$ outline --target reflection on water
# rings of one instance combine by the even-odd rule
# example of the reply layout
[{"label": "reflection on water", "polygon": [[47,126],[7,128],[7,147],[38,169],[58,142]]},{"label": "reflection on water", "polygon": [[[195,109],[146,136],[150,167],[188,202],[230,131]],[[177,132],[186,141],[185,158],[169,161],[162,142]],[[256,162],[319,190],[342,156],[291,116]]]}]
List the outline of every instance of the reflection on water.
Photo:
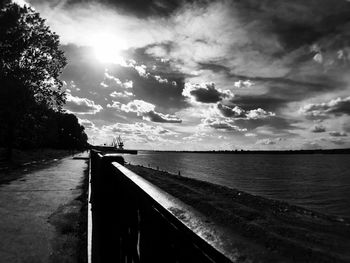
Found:
[{"label": "reflection on water", "polygon": [[125,160],[134,164],[138,164],[155,168],[158,166],[160,170],[165,170],[176,174],[181,170],[181,175],[210,182],[245,191],[254,194],[278,200],[282,200],[320,212],[350,218],[350,155],[325,155],[321,154],[299,155],[237,154],[212,154],[145,152],[140,151],[138,155],[126,155]]}]

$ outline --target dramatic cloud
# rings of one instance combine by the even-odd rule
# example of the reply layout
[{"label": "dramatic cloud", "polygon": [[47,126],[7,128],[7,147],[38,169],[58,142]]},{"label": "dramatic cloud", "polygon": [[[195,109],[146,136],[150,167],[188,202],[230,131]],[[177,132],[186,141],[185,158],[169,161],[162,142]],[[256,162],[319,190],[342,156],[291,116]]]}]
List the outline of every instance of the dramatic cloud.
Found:
[{"label": "dramatic cloud", "polygon": [[154,78],[160,83],[168,83],[168,80],[166,79],[164,79],[157,75],[155,75]]},{"label": "dramatic cloud", "polygon": [[326,128],[322,125],[316,125],[310,130],[314,133],[322,133],[326,131]]},{"label": "dramatic cloud", "polygon": [[330,135],[334,137],[347,137],[348,136],[347,133],[343,132],[331,131],[333,132],[329,132],[329,136]]},{"label": "dramatic cloud", "polygon": [[234,83],[234,87],[237,88],[248,88],[252,86],[254,84],[249,80],[239,80],[235,82]]},{"label": "dramatic cloud", "polygon": [[214,83],[210,83],[196,84],[186,83],[182,93],[182,95],[189,98],[191,102],[211,103],[215,103],[221,101],[222,99],[234,97],[231,91],[218,89],[216,88]]},{"label": "dramatic cloud", "polygon": [[[350,2],[343,0],[322,0],[314,1],[292,0],[252,0],[238,1],[218,0],[214,1],[190,0],[171,1],[163,0],[112,1],[50,0],[28,0],[33,6],[46,19],[52,30],[60,34],[61,48],[65,51],[68,63],[61,76],[68,92],[66,109],[83,115],[86,127],[93,126],[89,130],[92,139],[113,136],[112,126],[130,139],[135,147],[153,143],[151,149],[163,149],[174,143],[180,143],[175,147],[202,149],[218,148],[221,142],[226,140],[226,148],[233,143],[244,149],[282,148],[293,140],[293,147],[344,147],[350,131],[350,76],[349,20]],[[148,121],[157,122],[160,128],[172,127],[177,134],[170,140],[159,134],[147,125]],[[142,130],[147,134],[143,137]]]},{"label": "dramatic cloud", "polygon": [[[147,66],[142,64],[143,65],[137,65],[134,63],[129,65],[134,68],[139,75],[139,76],[144,78],[153,79],[161,84],[170,84],[174,86],[178,85],[177,84],[176,81],[170,81],[166,78],[163,78],[159,75],[153,75],[149,72],[147,70]],[[153,65],[153,67],[151,71],[157,72],[157,66]],[[143,50],[142,48],[141,50]]]},{"label": "dramatic cloud", "polygon": [[235,95],[235,96],[231,101],[231,103],[245,109],[246,110],[252,110],[257,108],[261,108],[265,110],[272,111],[276,111],[287,104],[289,101],[286,99],[282,97],[275,97],[274,95],[266,94],[260,95],[256,95],[252,94],[254,95]]},{"label": "dramatic cloud", "polygon": [[119,79],[109,74],[107,70],[104,74],[104,79],[100,84],[102,87],[107,88],[116,88],[120,87],[122,88],[129,89],[133,88],[133,81],[129,80],[125,81],[124,83]]},{"label": "dramatic cloud", "polygon": [[130,102],[126,105],[122,105],[121,109],[126,112],[135,112],[142,116],[142,114],[147,113],[154,110],[155,109],[155,105],[152,104],[141,100],[135,100],[131,102]]},{"label": "dramatic cloud", "polygon": [[104,125],[101,129],[101,130],[108,131],[112,132],[116,134],[135,135],[143,136],[144,135],[175,135],[176,133],[168,129],[166,129],[160,126],[154,126],[139,122],[137,122],[133,124],[117,123],[112,125]]},{"label": "dramatic cloud", "polygon": [[[125,67],[118,65],[111,65],[109,68],[109,74],[114,76],[124,83],[128,80],[133,80],[133,87],[132,92],[134,95],[134,99],[146,101],[155,105],[160,112],[170,114],[184,108],[189,107],[189,104],[185,101],[185,97],[182,96],[183,85],[183,74],[177,73],[167,73],[155,71],[147,77],[143,77],[132,67]],[[153,76],[161,76],[162,80],[167,78],[168,82],[158,80]],[[171,69],[165,68],[166,72]]]},{"label": "dramatic cloud", "polygon": [[261,139],[256,141],[256,144],[267,145],[274,145],[278,143],[279,142],[283,141],[283,139],[278,137],[279,138],[271,138]]},{"label": "dramatic cloud", "polygon": [[223,105],[219,103],[217,106],[218,110],[220,111],[222,115],[226,117],[241,118],[246,118],[246,111],[237,106],[231,108],[231,107]]},{"label": "dramatic cloud", "polygon": [[201,120],[202,124],[204,127],[208,127],[219,130],[235,131],[240,132],[244,132],[248,130],[243,128],[241,128],[233,124],[233,121],[229,119],[225,118],[206,118]]},{"label": "dramatic cloud", "polygon": [[333,144],[341,146],[341,145],[345,145],[345,144],[349,143],[349,140],[345,139],[344,136],[336,137],[338,136],[332,136],[328,138],[321,138],[321,141],[325,142],[329,142]]},{"label": "dramatic cloud", "polygon": [[74,96],[68,93],[66,103],[64,108],[70,112],[78,114],[96,114],[96,113],[101,111],[103,108],[101,105],[95,104],[95,102],[86,98],[82,98]]},{"label": "dramatic cloud", "polygon": [[169,123],[180,123],[183,121],[177,117],[178,116],[167,114],[163,114],[158,112],[152,111],[148,112],[143,115],[143,119],[154,122]]},{"label": "dramatic cloud", "polygon": [[109,103],[105,106],[108,108],[112,108],[120,110],[121,109],[121,105],[122,105],[120,102],[116,101],[112,101],[112,104],[109,104]]},{"label": "dramatic cloud", "polygon": [[111,93],[110,96],[114,98],[125,98],[132,97],[135,95],[131,92],[125,91],[121,92],[117,92],[115,91]]},{"label": "dramatic cloud", "polygon": [[[232,98],[231,103],[247,110],[248,109],[262,108],[262,109],[275,112],[279,111],[287,106],[291,103],[302,101],[308,98],[312,98],[321,94],[326,93],[332,90],[335,91],[340,91],[346,88],[346,83],[342,81],[334,81],[324,76],[317,78],[308,77],[310,81],[298,81],[287,78],[274,78],[260,77],[250,78],[254,80],[254,88],[252,88],[247,91],[235,90],[235,96]],[[234,75],[229,78],[245,78],[241,75]]]},{"label": "dramatic cloud", "polygon": [[158,146],[164,144],[169,146],[177,143],[173,140],[177,137],[177,133],[171,130],[158,125],[157,126],[148,124],[141,122],[134,123],[116,123],[107,125],[103,125],[99,128],[95,128],[91,130],[86,130],[90,135],[90,140],[92,140],[98,144],[105,143],[110,144],[116,137],[121,135],[124,141],[129,149],[137,148],[140,149],[140,144],[142,144],[141,149],[151,149]]},{"label": "dramatic cloud", "polygon": [[155,111],[155,105],[152,104],[141,100],[134,100],[132,101],[125,105],[125,104],[121,105],[120,109],[125,112],[133,112],[137,113],[138,116],[142,116],[143,119],[146,120],[153,122],[170,123],[180,123],[182,122],[179,118],[174,115],[167,114],[163,114]]},{"label": "dramatic cloud", "polygon": [[91,121],[87,119],[82,119],[78,118],[79,123],[85,127],[85,129],[91,129],[95,128],[95,124]]},{"label": "dramatic cloud", "polygon": [[350,115],[350,97],[340,98],[339,96],[339,98],[331,100],[331,101],[324,103],[314,104],[310,104],[306,105],[301,108],[300,109],[300,113],[301,113],[307,116],[317,118],[329,117],[331,115]]},{"label": "dramatic cloud", "polygon": [[237,119],[246,119],[248,120],[253,119],[251,120],[263,119],[275,116],[275,114],[271,112],[267,112],[264,110],[260,108],[252,110],[245,111],[245,110],[237,106],[233,107],[231,107],[218,103],[217,107],[223,116],[232,118]]},{"label": "dramatic cloud", "polygon": [[268,118],[276,115],[275,114],[275,113],[270,112],[266,112],[266,111],[260,108],[252,110],[246,112],[246,118],[248,119],[252,119],[254,120],[259,119],[263,119]]},{"label": "dramatic cloud", "polygon": [[[184,0],[175,1],[161,0],[135,0],[131,1],[127,0],[120,0],[116,1],[112,0],[104,0],[103,2],[110,8],[120,12],[121,11],[126,14],[138,17],[145,19],[151,17],[165,17],[170,15],[183,5],[184,3],[188,2],[190,3],[195,1],[188,0],[184,1]],[[79,0],[70,0],[65,1],[65,5],[68,9],[72,4],[76,4],[82,2]]]},{"label": "dramatic cloud", "polygon": [[148,74],[146,70],[147,67],[144,65],[139,65],[141,66],[136,66],[134,67],[135,69],[141,77],[145,77],[146,78],[150,76],[149,72]]}]

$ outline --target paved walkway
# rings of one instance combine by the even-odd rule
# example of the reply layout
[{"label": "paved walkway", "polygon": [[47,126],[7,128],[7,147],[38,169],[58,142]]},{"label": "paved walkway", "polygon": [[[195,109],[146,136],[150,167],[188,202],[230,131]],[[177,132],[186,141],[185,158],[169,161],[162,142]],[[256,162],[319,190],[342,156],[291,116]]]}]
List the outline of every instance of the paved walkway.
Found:
[{"label": "paved walkway", "polygon": [[[42,169],[30,172],[19,179],[13,181],[8,184],[0,185],[0,262],[9,262],[13,263],[20,262],[30,263],[51,262],[75,262],[67,258],[55,257],[59,252],[56,250],[63,249],[61,243],[65,241],[63,236],[68,229],[63,229],[65,220],[67,228],[67,222],[72,223],[77,218],[73,216],[79,214],[82,202],[77,202],[76,198],[81,195],[82,191],[81,187],[84,177],[84,172],[87,168],[87,161],[80,159],[73,159],[72,156],[56,161]],[[71,218],[67,217],[69,214]]]}]

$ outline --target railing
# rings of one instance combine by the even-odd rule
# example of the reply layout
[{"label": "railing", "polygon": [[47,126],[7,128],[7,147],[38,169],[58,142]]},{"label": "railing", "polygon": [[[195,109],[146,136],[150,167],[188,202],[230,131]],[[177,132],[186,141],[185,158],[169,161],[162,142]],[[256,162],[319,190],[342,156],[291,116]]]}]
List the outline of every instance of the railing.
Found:
[{"label": "railing", "polygon": [[237,251],[232,249],[232,243],[226,238],[224,229],[220,229],[204,216],[195,211],[190,207],[124,167],[122,156],[104,155],[96,151],[91,151],[91,191],[90,200],[92,208],[92,238],[91,259],[92,263],[109,262],[221,262],[231,262],[237,260]]}]

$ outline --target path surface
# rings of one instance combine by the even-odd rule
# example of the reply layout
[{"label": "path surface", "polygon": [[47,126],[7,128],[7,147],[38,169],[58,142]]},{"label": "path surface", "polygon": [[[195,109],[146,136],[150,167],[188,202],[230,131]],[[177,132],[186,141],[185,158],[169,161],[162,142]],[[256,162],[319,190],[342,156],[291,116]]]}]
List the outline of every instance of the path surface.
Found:
[{"label": "path surface", "polygon": [[[45,167],[28,173],[22,177],[7,184],[0,185],[0,262],[22,262],[29,263],[34,262],[38,263],[43,262],[63,262],[57,257],[58,249],[63,248],[60,244],[63,240],[64,231],[62,222],[73,224],[72,220],[76,219],[82,205],[77,199],[82,193],[82,185],[87,165],[85,160],[68,157],[56,161]],[[64,262],[73,262],[75,262],[65,257]],[[67,222],[67,214],[72,217]]]}]

